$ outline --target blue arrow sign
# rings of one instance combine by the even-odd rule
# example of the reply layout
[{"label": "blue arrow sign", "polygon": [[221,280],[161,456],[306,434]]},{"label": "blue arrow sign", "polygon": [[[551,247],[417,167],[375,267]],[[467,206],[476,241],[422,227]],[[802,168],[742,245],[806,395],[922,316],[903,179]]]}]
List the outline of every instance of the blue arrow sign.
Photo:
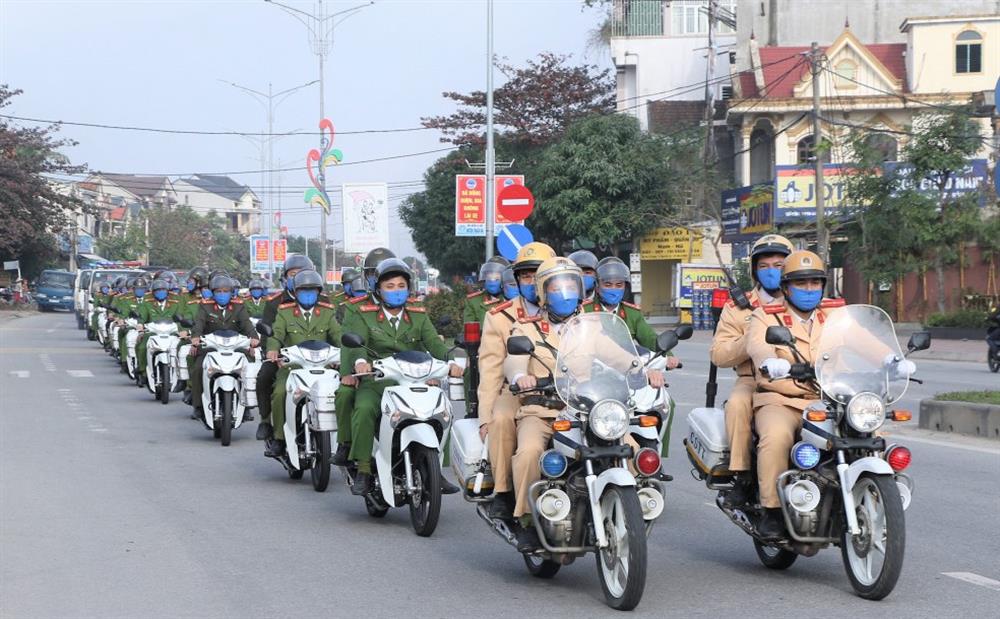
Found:
[{"label": "blue arrow sign", "polygon": [[527,244],[533,242],[533,236],[529,229],[523,225],[519,224],[510,224],[501,228],[496,241],[497,247],[501,255],[512,262],[515,260],[520,249]]}]

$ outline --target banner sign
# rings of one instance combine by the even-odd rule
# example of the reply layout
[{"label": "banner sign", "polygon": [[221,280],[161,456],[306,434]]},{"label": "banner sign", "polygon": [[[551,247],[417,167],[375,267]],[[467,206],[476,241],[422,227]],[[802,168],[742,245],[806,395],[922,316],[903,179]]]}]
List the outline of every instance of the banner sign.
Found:
[{"label": "banner sign", "polygon": [[726,243],[751,240],[772,230],[774,221],[774,184],[768,182],[723,191],[721,208],[723,224],[722,241]]},{"label": "banner sign", "polygon": [[[455,211],[455,236],[464,237],[485,237],[485,227],[486,175],[458,174],[456,178]],[[497,206],[499,202],[498,196],[505,187],[512,185],[524,185],[524,175],[495,175],[495,182],[494,235],[498,234],[502,225],[513,223],[523,223],[523,221],[512,221],[500,215]]]},{"label": "banner sign", "polygon": [[[269,274],[268,259],[268,239],[267,235],[253,235],[249,237],[250,247],[250,273]],[[273,262],[275,266],[280,267],[286,258],[287,242],[285,239],[275,239],[273,242]]]},{"label": "banner sign", "polygon": [[344,253],[352,253],[365,254],[378,247],[386,247],[390,246],[389,235],[389,222],[388,189],[386,183],[355,183],[343,185],[343,194]]},{"label": "banner sign", "polygon": [[679,308],[692,308],[693,291],[728,287],[727,277],[723,268],[703,265],[682,263],[677,265],[674,276],[675,290],[674,289],[675,306]]},{"label": "banner sign", "polygon": [[[987,187],[989,174],[987,159],[974,159],[968,161],[963,169],[956,175],[950,177],[947,182],[945,188],[946,199],[950,199],[966,194],[978,192]],[[912,178],[912,163],[886,162],[885,167],[885,173],[898,175],[900,184],[900,190],[912,189],[916,185],[919,192],[938,194],[938,180],[931,178],[924,178],[918,182]],[[985,194],[980,201],[980,206],[985,206]]]},{"label": "banner sign", "polygon": [[665,228],[657,228],[640,238],[640,255],[642,260],[688,260],[702,257],[703,245],[702,236],[685,228],[675,227],[667,227]]},{"label": "banner sign", "polygon": [[[774,221],[778,223],[790,221],[808,221],[816,218],[816,195],[815,170],[797,165],[775,165],[775,196]],[[846,177],[858,171],[855,167],[845,164],[823,164],[824,199],[824,213],[833,217],[846,206],[844,202],[846,189],[845,182]]]}]

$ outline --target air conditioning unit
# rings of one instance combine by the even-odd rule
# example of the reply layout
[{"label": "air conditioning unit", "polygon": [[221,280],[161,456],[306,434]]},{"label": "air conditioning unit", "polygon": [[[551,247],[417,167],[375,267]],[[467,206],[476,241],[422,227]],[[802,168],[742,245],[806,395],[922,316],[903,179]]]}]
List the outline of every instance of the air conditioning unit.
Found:
[{"label": "air conditioning unit", "polygon": [[721,86],[721,100],[731,100],[733,97],[733,86]]}]

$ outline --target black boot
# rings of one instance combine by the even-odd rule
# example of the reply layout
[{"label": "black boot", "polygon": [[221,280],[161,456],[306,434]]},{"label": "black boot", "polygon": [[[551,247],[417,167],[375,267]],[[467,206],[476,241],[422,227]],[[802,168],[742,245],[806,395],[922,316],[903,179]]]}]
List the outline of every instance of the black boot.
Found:
[{"label": "black boot", "polygon": [[514,497],[513,492],[508,491],[496,494],[488,509],[488,516],[492,519],[498,519],[507,522],[513,521]]},{"label": "black boot", "polygon": [[531,553],[542,548],[541,543],[534,525],[530,524],[527,527],[523,526],[518,526],[515,531],[515,535],[517,539],[517,551],[524,553]]},{"label": "black boot", "polygon": [[193,400],[192,399],[192,395],[191,391],[187,390],[183,393],[182,400],[185,404],[191,405]]},{"label": "black boot", "polygon": [[253,407],[245,407],[243,418],[243,423],[254,421],[254,416],[252,412]]},{"label": "black boot", "polygon": [[780,508],[765,508],[762,517],[758,526],[758,534],[764,540],[779,540],[785,538],[785,526]]},{"label": "black boot", "polygon": [[737,472],[734,482],[733,488],[727,492],[723,500],[723,506],[729,509],[734,509],[742,507],[749,501],[752,488],[752,480],[748,473],[742,472]]},{"label": "black boot", "polygon": [[176,384],[172,392],[177,393],[181,392],[185,390],[187,386],[187,380],[179,379]]},{"label": "black boot", "polygon": [[443,495],[448,495],[458,493],[460,489],[459,487],[451,483],[442,475],[440,478],[441,491]]},{"label": "black boot", "polygon": [[354,483],[351,487],[351,493],[356,496],[363,496],[371,492],[373,486],[373,482],[371,473],[363,472],[358,472],[355,478]]},{"label": "black boot", "polygon": [[271,438],[266,443],[265,456],[270,457],[274,457],[276,458],[282,456],[285,452],[285,441]]},{"label": "black boot", "polygon": [[256,440],[270,440],[273,436],[273,427],[268,421],[262,420],[258,426],[256,434]]},{"label": "black boot", "polygon": [[350,443],[338,443],[337,449],[332,458],[331,463],[336,466],[346,466],[349,461]]},{"label": "black boot", "polygon": [[191,420],[199,420],[203,419],[203,410],[201,406],[192,407],[192,412],[190,416]]}]

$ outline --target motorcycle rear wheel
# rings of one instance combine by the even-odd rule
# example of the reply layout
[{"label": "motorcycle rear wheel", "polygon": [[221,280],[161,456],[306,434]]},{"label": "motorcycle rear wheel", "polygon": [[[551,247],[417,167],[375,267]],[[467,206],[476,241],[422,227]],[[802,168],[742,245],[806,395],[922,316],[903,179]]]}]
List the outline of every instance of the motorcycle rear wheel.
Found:
[{"label": "motorcycle rear wheel", "polygon": [[160,363],[158,371],[159,383],[158,392],[158,398],[163,405],[169,404],[170,394],[170,386],[168,380],[170,374],[169,365],[166,363]]},{"label": "motorcycle rear wheel", "polygon": [[1000,359],[995,355],[991,354],[988,358],[988,365],[991,372],[995,373],[1000,372]]},{"label": "motorcycle rear wheel", "polygon": [[608,486],[600,501],[604,518],[602,522],[594,524],[604,528],[609,542],[608,548],[597,550],[596,561],[598,574],[607,605],[617,610],[632,610],[637,606],[643,595],[646,578],[647,560],[646,529],[637,493],[633,487]]},{"label": "motorcycle rear wheel", "polygon": [[414,484],[419,490],[419,494],[410,498],[410,513],[411,523],[417,536],[428,537],[433,534],[439,519],[441,503],[441,470],[437,451],[415,444],[411,449],[413,469]]},{"label": "motorcycle rear wheel", "polygon": [[763,543],[754,538],[753,542],[758,557],[762,564],[769,569],[776,570],[783,570],[791,567],[797,559],[798,555],[792,552],[769,545]]},{"label": "motorcycle rear wheel", "polygon": [[221,446],[229,446],[231,442],[231,438],[233,423],[233,393],[229,391],[224,391],[220,393],[220,404],[222,409],[221,420],[219,424]]},{"label": "motorcycle rear wheel", "polygon": [[905,548],[905,523],[902,503],[895,480],[891,476],[863,473],[852,490],[861,533],[858,537],[852,536],[845,522],[841,536],[841,547],[843,563],[852,587],[861,598],[880,601],[892,592],[901,571]]},{"label": "motorcycle rear wheel", "polygon": [[324,492],[327,488],[329,483],[330,475],[331,444],[329,432],[321,432],[306,430],[312,433],[316,452],[313,458],[311,470],[311,476],[313,487],[316,492]]},{"label": "motorcycle rear wheel", "polygon": [[557,574],[561,567],[560,563],[548,559],[544,559],[533,555],[526,554],[522,555],[526,566],[530,574],[535,577],[543,579],[551,579]]}]

